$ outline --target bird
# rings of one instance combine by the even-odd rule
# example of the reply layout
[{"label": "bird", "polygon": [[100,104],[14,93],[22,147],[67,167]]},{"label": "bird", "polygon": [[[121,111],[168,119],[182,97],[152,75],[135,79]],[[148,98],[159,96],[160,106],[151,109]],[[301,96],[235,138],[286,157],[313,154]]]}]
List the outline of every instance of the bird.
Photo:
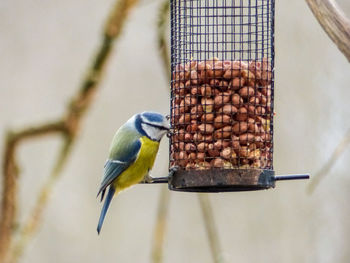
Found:
[{"label": "bird", "polygon": [[167,134],[170,128],[167,117],[159,113],[150,111],[146,111],[134,115],[118,129],[113,138],[110,148],[108,158],[104,166],[104,171],[103,178],[97,196],[101,195],[101,203],[103,200],[108,187],[108,192],[103,205],[98,223],[97,230],[99,235],[108,209],[114,195],[127,188],[142,181],[151,179],[149,173],[153,166],[159,147],[162,137]]}]

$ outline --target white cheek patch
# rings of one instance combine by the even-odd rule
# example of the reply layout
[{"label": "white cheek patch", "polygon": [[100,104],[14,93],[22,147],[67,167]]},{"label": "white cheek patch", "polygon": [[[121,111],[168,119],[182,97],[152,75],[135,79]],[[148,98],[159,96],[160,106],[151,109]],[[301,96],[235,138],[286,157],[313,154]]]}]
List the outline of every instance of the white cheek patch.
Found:
[{"label": "white cheek patch", "polygon": [[143,123],[142,125],[141,123],[142,127],[142,128],[148,136],[149,137],[153,140],[160,140],[162,136],[162,134],[159,130],[159,129],[156,128],[149,125]]}]

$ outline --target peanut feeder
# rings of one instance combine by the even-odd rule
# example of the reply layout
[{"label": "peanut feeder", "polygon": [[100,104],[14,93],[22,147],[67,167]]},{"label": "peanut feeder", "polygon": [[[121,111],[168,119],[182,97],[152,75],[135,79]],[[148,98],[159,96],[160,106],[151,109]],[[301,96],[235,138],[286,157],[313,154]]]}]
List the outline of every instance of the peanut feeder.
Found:
[{"label": "peanut feeder", "polygon": [[[173,132],[170,137],[170,165],[169,190],[204,192],[237,191],[266,189],[274,186],[276,179],[273,168],[274,64],[274,0],[171,0],[171,110],[170,119]],[[308,176],[293,176],[285,179],[300,179]]]}]

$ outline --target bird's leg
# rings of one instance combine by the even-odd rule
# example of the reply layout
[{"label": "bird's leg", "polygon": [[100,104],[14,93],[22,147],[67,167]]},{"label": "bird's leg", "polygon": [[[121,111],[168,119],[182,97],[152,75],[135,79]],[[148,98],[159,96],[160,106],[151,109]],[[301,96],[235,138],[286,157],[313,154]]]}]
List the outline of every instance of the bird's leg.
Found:
[{"label": "bird's leg", "polygon": [[173,167],[169,169],[169,175],[165,177],[153,177],[149,175],[149,170],[148,172],[145,176],[143,180],[139,183],[143,184],[147,184],[162,183],[168,183],[170,178],[171,178],[174,173],[180,168],[177,167]]},{"label": "bird's leg", "polygon": [[148,174],[150,173],[147,173],[144,178],[143,181],[143,183],[152,183],[153,182],[153,178]]}]

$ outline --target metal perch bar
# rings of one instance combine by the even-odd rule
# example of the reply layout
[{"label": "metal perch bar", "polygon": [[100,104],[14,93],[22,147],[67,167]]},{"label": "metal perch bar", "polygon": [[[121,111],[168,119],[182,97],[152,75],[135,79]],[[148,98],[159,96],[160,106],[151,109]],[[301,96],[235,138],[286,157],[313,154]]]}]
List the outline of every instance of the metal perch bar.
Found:
[{"label": "metal perch bar", "polygon": [[140,184],[153,184],[164,183],[168,183],[169,179],[169,177],[156,177],[152,178],[148,179],[150,180],[141,181]]},{"label": "metal perch bar", "polygon": [[274,178],[275,181],[286,180],[292,180],[309,179],[310,177],[310,175],[308,174],[293,174],[289,175],[276,175]]}]

